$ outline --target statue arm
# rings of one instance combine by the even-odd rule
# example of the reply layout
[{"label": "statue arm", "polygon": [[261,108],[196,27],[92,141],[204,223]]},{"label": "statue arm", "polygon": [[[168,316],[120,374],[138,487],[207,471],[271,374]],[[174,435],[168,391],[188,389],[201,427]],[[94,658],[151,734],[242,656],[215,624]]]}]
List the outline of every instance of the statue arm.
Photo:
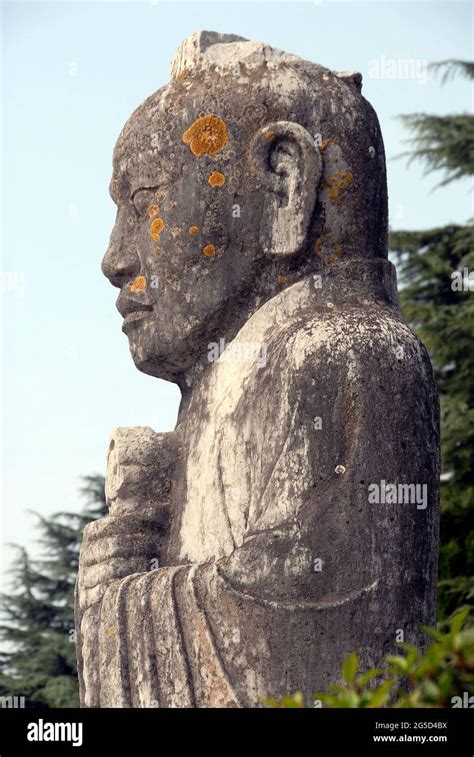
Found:
[{"label": "statue arm", "polygon": [[[218,572],[233,591],[272,605],[325,607],[374,589],[379,582],[399,584],[401,555],[409,548],[434,571],[436,553],[421,554],[436,538],[439,478],[439,409],[430,361],[422,344],[400,320],[384,315],[372,318],[362,312],[352,323],[354,335],[346,334],[340,349],[335,348],[341,337],[337,332],[320,345],[309,337],[301,349],[304,359],[288,357],[287,395],[281,413],[270,396],[262,398],[262,412],[254,412],[259,424],[266,411],[265,426],[280,430],[278,445],[266,444],[259,457],[271,450],[271,472],[263,487],[243,544],[230,555],[217,563]],[[426,499],[410,503],[377,503],[372,495],[382,483],[420,486],[415,495]],[[431,543],[420,531],[427,528],[433,532]]]}]

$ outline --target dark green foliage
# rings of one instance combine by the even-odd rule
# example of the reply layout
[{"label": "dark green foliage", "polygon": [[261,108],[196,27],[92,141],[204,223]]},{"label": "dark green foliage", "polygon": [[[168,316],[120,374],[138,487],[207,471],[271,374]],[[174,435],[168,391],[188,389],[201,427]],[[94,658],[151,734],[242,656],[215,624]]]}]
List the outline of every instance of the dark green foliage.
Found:
[{"label": "dark green foliage", "polygon": [[[441,115],[430,115],[422,113],[417,113],[400,116],[403,121],[414,135],[406,142],[411,146],[409,151],[403,154],[409,156],[410,162],[419,158],[425,165],[428,172],[442,170],[446,173],[439,186],[445,185],[457,179],[467,176],[471,176],[474,172],[474,117],[468,113]],[[449,60],[432,64],[431,69],[443,70],[443,81],[447,81],[458,72],[470,78],[474,78],[474,63],[465,61],[453,60]]]},{"label": "dark green foliage", "polygon": [[[465,226],[450,225],[425,231],[399,231],[390,233],[390,248],[395,254],[401,289],[400,296],[403,314],[428,349],[435,371],[441,402],[442,469],[441,490],[441,539],[439,569],[439,618],[445,618],[461,605],[474,603],[474,353],[472,347],[474,331],[474,291],[456,289],[452,273],[466,269],[474,273],[474,227],[470,221]],[[413,131],[415,148],[410,157],[424,160],[429,170],[446,169],[447,173],[444,183],[474,173],[474,115],[437,117],[423,114],[404,117],[405,122]],[[473,78],[474,63],[452,60],[433,65],[444,72],[444,81],[459,72]]]},{"label": "dark green foliage", "polygon": [[12,571],[11,591],[0,598],[1,617],[0,636],[4,650],[0,654],[0,697],[25,697],[25,706],[48,707],[73,707],[79,705],[74,638],[74,585],[78,567],[79,549],[84,525],[106,513],[103,476],[84,476],[81,490],[86,499],[86,506],[80,514],[64,512],[56,513],[47,519],[37,514],[43,557],[32,560],[24,548],[16,547],[17,554]]},{"label": "dark green foliage", "polygon": [[472,116],[465,114],[442,116],[429,116],[422,114],[412,114],[401,116],[407,127],[417,132],[417,136],[408,141],[412,146],[410,161],[416,158],[421,158],[426,165],[428,171],[443,169],[446,177],[440,182],[439,186],[445,185],[457,179],[471,175],[474,171],[474,155],[472,149],[474,138],[474,128]]},{"label": "dark green foliage", "polygon": [[429,68],[435,72],[442,71],[442,83],[445,83],[455,76],[459,74],[463,75],[467,78],[474,78],[474,62],[455,59],[447,59],[447,60],[431,63]]},{"label": "dark green foliage", "polygon": [[474,272],[474,227],[469,226],[449,226],[422,232],[391,232],[391,247],[399,258],[398,270],[402,286],[400,295],[403,313],[428,349],[435,371],[441,402],[442,471],[441,488],[441,539],[439,573],[440,583],[439,602],[440,617],[445,617],[461,604],[474,599],[472,576],[474,572],[474,416],[474,352],[472,348],[474,329],[474,292],[452,290],[452,272],[466,267]]}]

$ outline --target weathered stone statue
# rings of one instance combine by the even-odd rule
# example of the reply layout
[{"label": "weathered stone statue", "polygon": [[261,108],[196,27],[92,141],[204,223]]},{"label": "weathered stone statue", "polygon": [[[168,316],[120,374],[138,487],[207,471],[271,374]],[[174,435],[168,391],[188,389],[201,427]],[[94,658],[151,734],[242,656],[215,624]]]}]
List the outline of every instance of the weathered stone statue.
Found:
[{"label": "weathered stone statue", "polygon": [[117,428],[110,441],[107,477],[108,517],[85,528],[77,587],[78,658],[82,705],[90,707],[254,707],[265,697],[302,691],[307,700],[338,678],[343,657],[355,649],[366,666],[375,666],[401,639],[420,644],[420,624],[434,621],[437,541],[438,471],[438,405],[429,357],[400,316],[394,267],[387,259],[387,203],[384,149],[376,115],[361,93],[361,74],[337,73],[262,44],[205,31],[184,40],[172,64],[170,83],[148,98],[130,118],[116,143],[111,193],[119,209],[102,271],[120,291],[117,304],[137,369],[178,384],[183,396],[174,432],[157,434],[149,428]]}]

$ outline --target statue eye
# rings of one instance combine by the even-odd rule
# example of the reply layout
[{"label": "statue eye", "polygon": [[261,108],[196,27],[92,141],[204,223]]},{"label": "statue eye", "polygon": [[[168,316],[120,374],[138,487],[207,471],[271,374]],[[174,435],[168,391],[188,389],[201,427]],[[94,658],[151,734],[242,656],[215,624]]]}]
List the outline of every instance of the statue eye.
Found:
[{"label": "statue eye", "polygon": [[155,191],[156,193],[156,187],[151,187],[149,188],[140,188],[135,191],[132,196],[132,201],[139,218],[146,216],[149,207],[156,202]]}]

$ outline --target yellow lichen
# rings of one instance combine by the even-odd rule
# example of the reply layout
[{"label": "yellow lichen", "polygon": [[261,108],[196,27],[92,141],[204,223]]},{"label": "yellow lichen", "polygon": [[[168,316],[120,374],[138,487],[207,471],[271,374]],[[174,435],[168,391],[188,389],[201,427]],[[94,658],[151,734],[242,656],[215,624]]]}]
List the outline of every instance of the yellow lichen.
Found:
[{"label": "yellow lichen", "polygon": [[217,171],[215,171],[209,176],[208,181],[208,183],[212,186],[222,186],[225,182],[225,178],[223,174]]},{"label": "yellow lichen", "polygon": [[184,68],[178,75],[176,78],[179,80],[183,80],[186,79],[189,74],[189,70],[186,68]]},{"label": "yellow lichen", "polygon": [[164,227],[164,222],[162,218],[155,218],[150,226],[150,234],[153,239],[158,242],[160,241],[160,235]]},{"label": "yellow lichen", "polygon": [[226,123],[220,117],[208,114],[199,118],[185,131],[182,138],[184,143],[188,144],[192,153],[196,156],[208,155],[213,156],[217,154],[224,146],[228,140]]},{"label": "yellow lichen", "polygon": [[316,253],[319,254],[321,253],[324,237],[320,237],[315,240],[314,248]]},{"label": "yellow lichen", "polygon": [[315,240],[314,247],[315,253],[321,256],[323,252],[323,248],[329,243],[330,237],[330,233],[325,233]]},{"label": "yellow lichen", "polygon": [[332,253],[331,253],[325,258],[326,262],[330,265],[334,262],[334,258],[340,256],[342,252],[342,245],[335,242],[331,242],[331,235],[328,233],[317,238],[314,243],[314,249],[316,253],[321,257],[323,254],[324,248],[330,245],[332,249]]},{"label": "yellow lichen", "polygon": [[207,244],[203,249],[203,254],[208,257],[212,257],[215,256],[216,252],[216,246],[212,244]]},{"label": "yellow lichen", "polygon": [[274,135],[274,131],[273,131],[269,129],[263,132],[263,136],[267,139],[271,139]]},{"label": "yellow lichen", "polygon": [[109,637],[113,637],[116,633],[116,630],[114,626],[109,626],[107,630],[107,633]]},{"label": "yellow lichen", "polygon": [[344,171],[340,171],[322,181],[322,186],[329,188],[329,195],[332,201],[338,203],[340,200],[340,193],[348,188],[352,181],[353,177],[351,173]]},{"label": "yellow lichen", "polygon": [[324,139],[323,139],[319,145],[319,148],[321,152],[326,148],[330,141],[330,139],[326,138]]},{"label": "yellow lichen", "polygon": [[148,208],[148,214],[150,218],[153,218],[159,214],[160,208],[159,206],[155,204],[151,204]]},{"label": "yellow lichen", "polygon": [[159,247],[155,247],[154,250],[157,254],[160,254],[161,252],[161,248]]},{"label": "yellow lichen", "polygon": [[130,286],[131,293],[132,292],[139,292],[145,290],[147,284],[145,276],[141,275],[139,275]]},{"label": "yellow lichen", "polygon": [[277,278],[278,284],[282,285],[286,283],[286,276],[282,275],[279,275]]},{"label": "yellow lichen", "polygon": [[194,235],[198,233],[199,233],[200,230],[199,227],[192,225],[194,226],[189,227],[189,229],[188,231],[189,235]]}]

